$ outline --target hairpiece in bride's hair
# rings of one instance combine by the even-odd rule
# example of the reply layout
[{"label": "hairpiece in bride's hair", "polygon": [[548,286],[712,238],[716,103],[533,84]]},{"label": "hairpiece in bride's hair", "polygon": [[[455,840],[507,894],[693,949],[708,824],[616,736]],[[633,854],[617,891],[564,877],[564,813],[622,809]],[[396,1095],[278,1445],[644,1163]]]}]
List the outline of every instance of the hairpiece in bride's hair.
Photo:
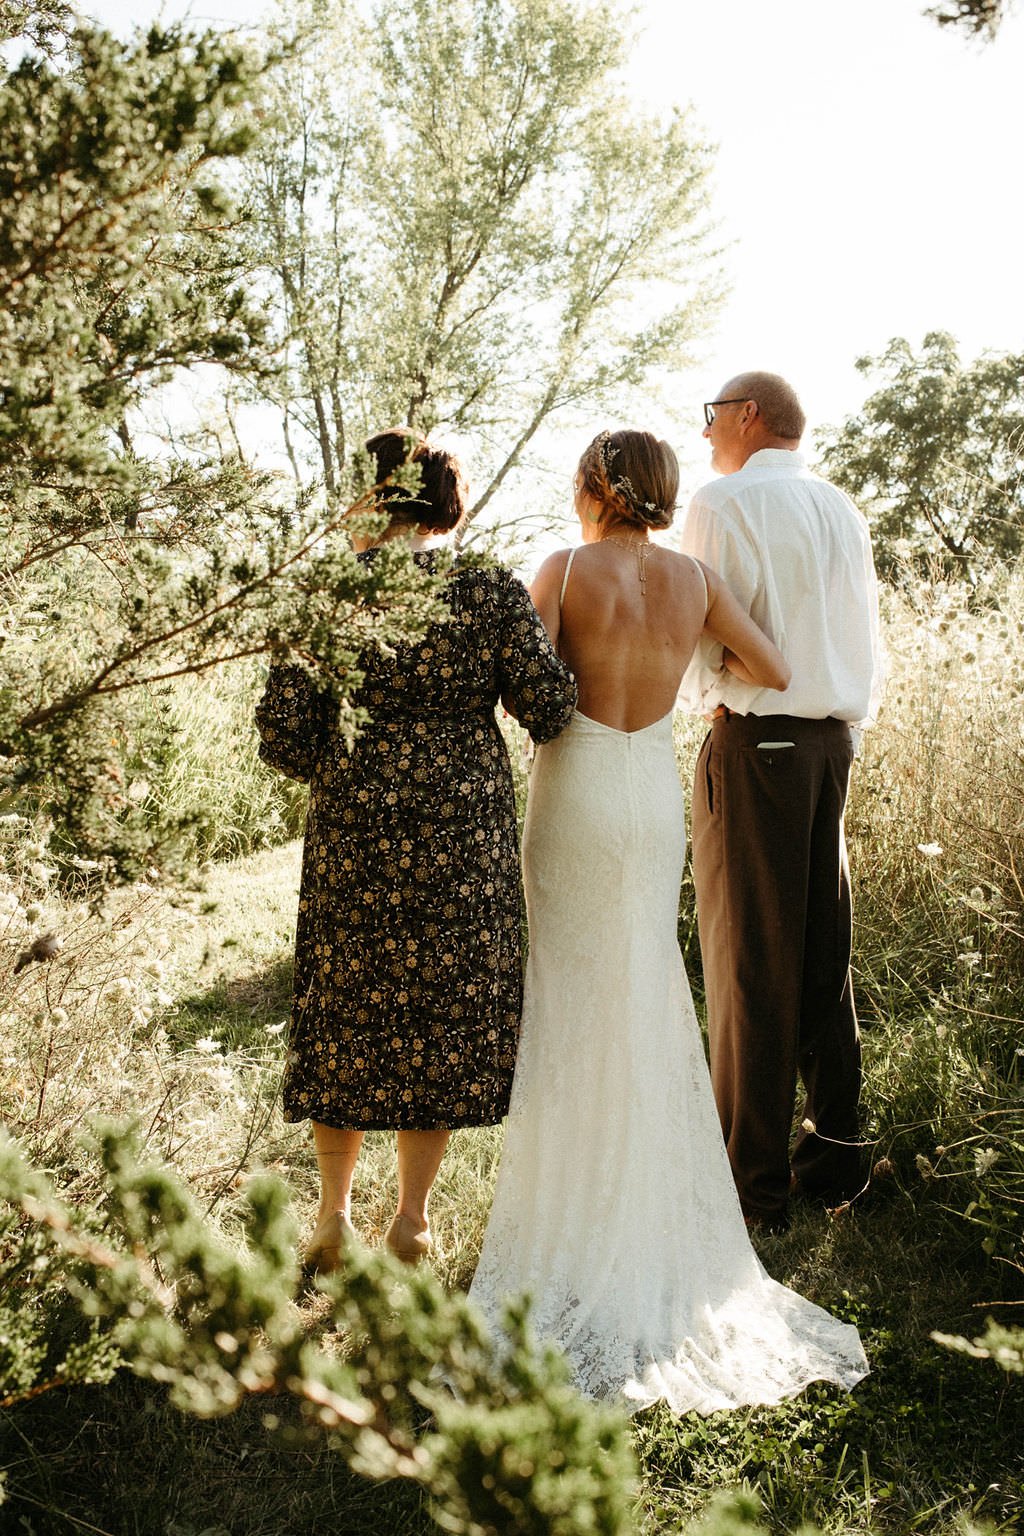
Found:
[{"label": "hairpiece in bride's hair", "polygon": [[598,458],[606,481],[611,485],[610,476],[610,468],[612,460],[617,456],[618,449],[611,445],[611,433],[607,430],[603,430],[594,441],[594,446],[597,450]]},{"label": "hairpiece in bride's hair", "polygon": [[[601,502],[609,504],[619,503],[620,513],[628,519],[657,528],[667,526],[674,510],[674,494],[677,484],[677,476],[669,477],[673,483],[664,485],[665,494],[663,499],[658,488],[666,478],[658,465],[647,464],[644,455],[650,457],[649,448],[659,446],[649,434],[623,433],[619,442],[613,442],[613,434],[605,428],[592,440],[581,461],[581,471],[594,482],[588,489]],[[641,481],[651,480],[643,489],[655,499],[643,500],[629,471],[612,476],[613,461],[636,469]],[[641,451],[639,461],[637,457],[638,446]]]}]

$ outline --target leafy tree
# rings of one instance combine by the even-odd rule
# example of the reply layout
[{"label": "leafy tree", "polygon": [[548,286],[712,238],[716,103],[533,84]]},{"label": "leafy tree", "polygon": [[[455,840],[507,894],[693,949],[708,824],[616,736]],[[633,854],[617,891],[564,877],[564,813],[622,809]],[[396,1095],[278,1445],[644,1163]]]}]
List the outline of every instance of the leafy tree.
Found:
[{"label": "leafy tree", "polygon": [[1012,9],[1012,0],[946,0],[925,13],[940,25],[957,28],[969,36],[992,40]]},{"label": "leafy tree", "polygon": [[0,82],[0,635],[5,661],[0,693],[0,791],[48,809],[79,852],[130,871],[158,856],[176,829],[159,825],[160,807],[134,805],[125,795],[126,762],[159,754],[162,724],[152,707],[144,725],[134,695],[142,687],[151,703],[169,678],[276,648],[327,672],[340,695],[351,688],[361,647],[371,635],[415,633],[428,616],[409,566],[392,554],[367,572],[332,535],[348,511],[254,471],[239,454],[174,454],[148,449],[136,430],[140,408],[170,379],[204,364],[223,374],[266,374],[273,368],[262,305],[239,258],[236,211],[225,173],[253,148],[265,60],[224,37],[154,27],[126,47],[96,28],[78,28],[59,62],[29,52]]},{"label": "leafy tree", "polygon": [[274,37],[289,44],[274,85],[272,122],[250,164],[249,186],[259,234],[251,254],[267,275],[287,366],[259,388],[279,409],[297,475],[311,454],[329,488],[340,481],[353,443],[382,421],[405,421],[426,431],[440,423],[477,433],[480,490],[470,515],[479,514],[518,465],[543,424],[559,412],[619,402],[661,370],[678,364],[718,297],[705,216],[709,152],[683,114],[662,124],[627,107],[615,78],[630,38],[619,7],[593,0],[378,0],[369,23],[351,0],[299,0]]},{"label": "leafy tree", "polygon": [[1024,431],[1024,355],[986,354],[973,364],[962,364],[954,339],[943,332],[927,334],[917,355],[904,339],[894,339],[881,357],[860,359],[856,367],[867,376],[880,376],[881,385],[841,427],[820,434],[818,445],[826,473],[864,507],[873,524],[880,567],[889,573],[908,558],[919,565],[934,561],[968,571],[979,556],[1014,557],[1024,545],[1024,478],[1020,468]]}]

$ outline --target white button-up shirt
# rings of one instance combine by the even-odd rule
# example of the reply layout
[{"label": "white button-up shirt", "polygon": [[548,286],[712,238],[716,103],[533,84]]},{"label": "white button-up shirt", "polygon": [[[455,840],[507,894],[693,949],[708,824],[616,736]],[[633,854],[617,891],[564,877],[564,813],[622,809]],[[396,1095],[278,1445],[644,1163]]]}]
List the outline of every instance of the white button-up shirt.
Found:
[{"label": "white button-up shirt", "polygon": [[864,727],[876,717],[882,678],[876,580],[866,519],[842,491],[809,471],[799,452],[764,448],[752,454],[740,470],[704,485],[694,496],[684,521],[681,548],[719,573],[745,609],[783,653],[792,668],[792,681],[784,693],[743,683],[722,667],[722,647],[702,639],[681,684],[679,702],[685,708],[704,713],[721,703],[739,714],[783,714],[818,719],[830,716]]}]

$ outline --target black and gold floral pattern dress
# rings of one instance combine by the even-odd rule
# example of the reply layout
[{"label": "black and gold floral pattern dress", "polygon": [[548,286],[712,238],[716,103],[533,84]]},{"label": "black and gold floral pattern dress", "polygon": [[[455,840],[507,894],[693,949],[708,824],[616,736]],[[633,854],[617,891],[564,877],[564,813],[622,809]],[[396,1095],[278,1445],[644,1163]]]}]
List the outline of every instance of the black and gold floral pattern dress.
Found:
[{"label": "black and gold floral pattern dress", "polygon": [[356,699],[373,717],[350,751],[333,726],[334,709],[300,668],[273,667],[257,713],[263,760],[310,785],[296,940],[294,1001],[284,1088],[284,1117],[349,1129],[436,1129],[495,1123],[507,1112],[521,1012],[520,871],[511,769],[494,708],[502,695],[537,742],[547,740],[567,725],[576,700],[575,682],[554,651],[523,584],[501,567],[454,571],[444,590],[452,621],[432,626],[422,642],[364,656],[365,680]]}]

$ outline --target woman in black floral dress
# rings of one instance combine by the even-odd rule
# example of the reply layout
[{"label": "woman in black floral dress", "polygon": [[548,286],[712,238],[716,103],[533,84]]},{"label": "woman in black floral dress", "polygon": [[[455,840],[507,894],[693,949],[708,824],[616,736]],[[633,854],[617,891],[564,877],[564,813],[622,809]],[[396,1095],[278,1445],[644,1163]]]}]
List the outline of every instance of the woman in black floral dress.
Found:
[{"label": "woman in black floral dress", "polygon": [[[426,1202],[452,1128],[498,1122],[506,1112],[514,1067],[521,1009],[520,874],[511,770],[494,708],[502,698],[538,742],[551,738],[567,724],[576,699],[575,683],[556,654],[522,584],[502,567],[459,570],[457,565],[443,588],[452,619],[432,626],[421,642],[363,656],[365,679],[356,699],[373,717],[351,749],[335,728],[336,709],[301,668],[274,666],[257,713],[263,760],[310,785],[296,941],[294,1003],[283,1099],[287,1121],[312,1120],[322,1187],[321,1208],[306,1263],[324,1272],[336,1266],[350,1223],[351,1183],[365,1129],[398,1129],[399,1202],[386,1242],[401,1257],[414,1261],[430,1248]],[[398,429],[368,441],[392,520],[381,539],[447,532],[464,510],[462,480],[455,459]],[[414,495],[387,483],[407,458],[418,466],[421,483]]]}]

